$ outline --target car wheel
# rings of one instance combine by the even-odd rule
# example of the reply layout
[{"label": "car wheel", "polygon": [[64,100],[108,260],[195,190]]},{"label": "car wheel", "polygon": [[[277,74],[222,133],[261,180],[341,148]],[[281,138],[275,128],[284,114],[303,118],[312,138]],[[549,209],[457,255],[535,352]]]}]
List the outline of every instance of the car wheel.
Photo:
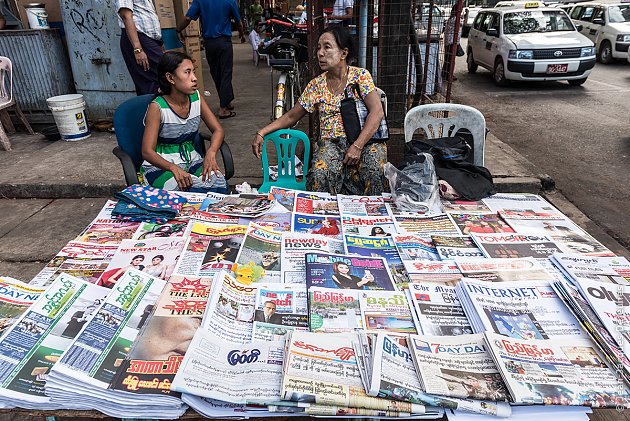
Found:
[{"label": "car wheel", "polygon": [[501,58],[500,57],[496,59],[494,69],[493,75],[494,81],[497,86],[505,86],[509,83],[505,76],[505,70],[503,62]]},{"label": "car wheel", "polygon": [[476,73],[478,66],[474,61],[472,49],[468,49],[467,58],[467,66],[468,72],[472,74]]},{"label": "car wheel", "polygon": [[611,43],[606,40],[601,43],[598,53],[598,59],[601,63],[605,64],[609,64],[613,62],[612,49]]},{"label": "car wheel", "polygon": [[581,78],[583,79],[568,80],[569,85],[574,86],[580,86],[586,82],[587,78]]}]

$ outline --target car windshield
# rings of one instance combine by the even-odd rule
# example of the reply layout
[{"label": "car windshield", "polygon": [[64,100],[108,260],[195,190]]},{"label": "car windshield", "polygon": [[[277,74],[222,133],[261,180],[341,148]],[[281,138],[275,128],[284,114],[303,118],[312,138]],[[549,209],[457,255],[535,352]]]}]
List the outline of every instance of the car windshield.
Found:
[{"label": "car windshield", "polygon": [[522,11],[510,13],[506,13],[504,17],[504,27],[503,29],[505,34],[516,34],[540,32],[573,31],[574,28],[568,16],[561,10],[534,10],[530,11]]},{"label": "car windshield", "polygon": [[630,4],[626,4],[628,5],[611,6],[608,8],[609,18],[609,23],[617,23],[630,22]]}]

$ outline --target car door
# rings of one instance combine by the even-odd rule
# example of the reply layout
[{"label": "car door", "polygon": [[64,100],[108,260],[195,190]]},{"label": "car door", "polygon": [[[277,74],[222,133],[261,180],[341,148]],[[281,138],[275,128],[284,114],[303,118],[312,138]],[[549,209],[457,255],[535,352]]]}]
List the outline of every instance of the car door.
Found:
[{"label": "car door", "polygon": [[491,68],[494,67],[494,61],[498,50],[499,36],[492,36],[486,32],[490,29],[496,29],[498,35],[499,31],[499,13],[488,12],[483,25],[484,31],[481,35],[481,45],[480,49],[482,52],[480,59],[485,65]]},{"label": "car door", "polygon": [[604,14],[605,10],[604,7],[599,6],[594,8],[594,10],[591,21],[588,25],[588,33],[585,33],[586,36],[593,41],[596,46],[603,30],[605,25]]},{"label": "car door", "polygon": [[582,30],[579,32],[586,36],[590,39],[594,41],[595,35],[591,35],[591,21],[593,17],[595,10],[595,6],[589,6],[577,7],[572,14],[572,18],[576,16],[577,23],[583,26]]},{"label": "car door", "polygon": [[481,63],[480,60],[481,54],[480,49],[482,48],[481,43],[481,36],[485,31],[482,32],[481,27],[485,19],[487,12],[479,12],[474,21],[471,29],[469,33],[468,42],[468,46],[472,49],[474,59],[477,63]]}]

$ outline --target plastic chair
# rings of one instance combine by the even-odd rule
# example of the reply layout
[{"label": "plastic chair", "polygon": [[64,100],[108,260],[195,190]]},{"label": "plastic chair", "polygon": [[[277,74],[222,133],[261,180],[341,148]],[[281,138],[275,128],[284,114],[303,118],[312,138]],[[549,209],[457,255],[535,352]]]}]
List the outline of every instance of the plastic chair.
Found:
[{"label": "plastic chair", "polygon": [[387,117],[387,97],[385,93],[381,88],[377,87],[375,87],[376,90],[379,95],[380,100],[382,104],[385,117]]},{"label": "plastic chair", "polygon": [[[144,119],[148,105],[153,100],[154,95],[148,94],[131,98],[119,105],[115,111],[113,120],[116,137],[118,144],[112,152],[121,162],[127,185],[138,184],[138,171],[143,161],[141,150],[142,140],[144,132]],[[224,174],[227,181],[234,175],[234,166],[231,152],[228,144],[224,141],[221,146],[220,151],[224,165]],[[195,148],[203,157],[206,151],[205,144],[206,137],[199,134],[195,140]]]},{"label": "plastic chair", "polygon": [[[264,193],[268,192],[272,186],[280,187],[299,190],[306,190],[306,177],[310,155],[310,141],[307,135],[301,131],[290,129],[282,129],[268,134],[264,138],[262,149],[263,183],[258,191]],[[272,181],[270,178],[269,162],[267,154],[267,143],[270,141],[274,143],[278,158],[278,177],[276,181]],[[295,164],[295,154],[297,146],[300,141],[304,143],[303,176],[301,181],[297,180]]]},{"label": "plastic chair", "polygon": [[459,104],[440,103],[436,104],[427,104],[414,107],[407,112],[404,122],[405,142],[411,142],[414,133],[421,127],[429,140],[442,137],[452,137],[463,132],[468,131],[472,136],[473,164],[480,166],[484,166],[484,153],[486,129],[485,119],[482,113],[473,107]]},{"label": "plastic chair", "polygon": [[[22,123],[30,134],[35,134],[31,126],[13,96],[13,86],[12,73],[13,67],[10,58],[0,56],[0,143],[6,151],[11,150],[11,144],[9,139],[7,133],[15,133],[16,131],[6,109],[10,107],[15,107],[16,114]],[[4,127],[6,125],[6,132]],[[7,85],[8,78],[8,87]]]}]

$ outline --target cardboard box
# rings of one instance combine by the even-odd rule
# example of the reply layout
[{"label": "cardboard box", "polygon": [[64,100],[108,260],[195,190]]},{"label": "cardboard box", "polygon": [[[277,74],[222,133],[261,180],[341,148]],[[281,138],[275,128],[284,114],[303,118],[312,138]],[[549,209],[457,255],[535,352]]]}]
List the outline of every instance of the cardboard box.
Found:
[{"label": "cardboard box", "polygon": [[[192,3],[192,0],[174,0],[174,8],[176,20],[178,24],[184,20],[187,12],[189,8]],[[191,21],[187,28],[183,32],[184,36],[189,37],[200,36],[200,18],[195,21]]]},{"label": "cardboard box", "polygon": [[157,12],[161,28],[176,28],[177,24],[173,0],[154,0],[155,7]]},{"label": "cardboard box", "polygon": [[192,58],[194,69],[195,76],[197,77],[197,83],[200,94],[203,97],[205,87],[202,69],[202,55],[200,47],[202,45],[198,36],[194,37],[186,37],[184,44],[186,53]]},{"label": "cardboard box", "polygon": [[[44,3],[46,11],[48,15],[48,22],[63,22],[60,10],[60,0],[37,0],[37,3]],[[19,13],[19,17],[25,29],[29,29],[28,16],[27,18],[25,7],[23,7],[27,4],[34,3],[34,0],[17,0],[16,3]]]}]

